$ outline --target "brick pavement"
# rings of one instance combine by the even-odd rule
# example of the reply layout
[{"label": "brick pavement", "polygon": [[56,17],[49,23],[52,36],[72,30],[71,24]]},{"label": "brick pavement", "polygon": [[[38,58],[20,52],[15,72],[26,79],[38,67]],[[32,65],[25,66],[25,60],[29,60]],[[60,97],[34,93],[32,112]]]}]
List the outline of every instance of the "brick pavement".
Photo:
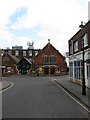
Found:
[{"label": "brick pavement", "polygon": [[69,81],[69,77],[67,74],[66,76],[62,76],[54,78],[56,79],[54,80],[58,83],[64,88],[76,97],[84,103],[89,106],[89,105],[88,101],[89,103],[88,99],[89,101],[89,94],[90,96],[89,92],[90,94],[90,89],[88,88],[86,88],[86,95],[82,95],[82,86],[74,82]]}]

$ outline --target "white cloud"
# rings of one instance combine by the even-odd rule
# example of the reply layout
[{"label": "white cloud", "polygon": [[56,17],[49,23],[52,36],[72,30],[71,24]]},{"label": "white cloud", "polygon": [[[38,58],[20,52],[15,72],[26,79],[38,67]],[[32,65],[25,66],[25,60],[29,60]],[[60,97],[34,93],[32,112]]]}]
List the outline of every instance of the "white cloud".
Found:
[{"label": "white cloud", "polygon": [[14,47],[15,45],[24,46],[24,48],[28,48],[27,43],[28,42],[33,40],[27,37],[20,37],[18,40],[13,42]]},{"label": "white cloud", "polygon": [[[16,30],[26,28],[35,28],[39,24],[42,29],[40,31],[39,30],[37,35],[43,39],[44,40],[40,40],[36,41],[35,46],[35,48],[42,48],[42,46],[44,47],[48,41],[48,38],[52,39],[51,40],[51,42],[55,47],[56,48],[62,52],[62,53],[68,50],[68,41],[79,29],[80,20],[81,22],[83,19],[86,23],[88,19],[88,9],[87,11],[88,4],[88,0],[85,2],[87,6],[86,6],[79,4],[81,2],[79,0],[0,0],[0,16],[2,16],[2,19],[0,19],[0,26],[5,27],[5,25],[10,23],[10,21],[9,16],[13,15],[15,13],[16,9],[25,7],[26,9],[27,7],[27,14],[22,16],[21,18],[19,17],[15,24],[12,25],[11,28]],[[25,45],[27,40],[32,40],[26,37],[20,36],[18,38],[20,44],[26,47]],[[11,38],[12,34],[7,30],[7,38]],[[6,34],[6,29],[5,32],[2,34]],[[2,13],[3,10],[3,15]],[[9,39],[12,40],[14,39]]]},{"label": "white cloud", "polygon": [[[24,16],[23,16],[17,20],[19,21],[12,26],[12,27],[17,29],[27,28],[31,28],[35,27],[40,23],[42,30],[38,32],[38,36],[42,37],[43,39],[47,41],[48,38],[51,38],[51,43],[53,43],[59,50],[63,52],[63,51],[67,51],[68,49],[66,44],[68,44],[68,40],[78,31],[76,30],[79,30],[78,26],[79,26],[81,20],[83,20],[87,21],[86,12],[88,11],[84,11],[82,6],[78,4],[75,0],[62,0],[64,1],[56,0],[33,0],[32,4],[29,6],[28,7],[28,13]],[[43,44],[44,42],[39,41],[36,43],[40,43],[39,42]],[[40,44],[39,45],[40,47]]]},{"label": "white cloud", "polygon": [[[5,27],[4,29],[0,29],[0,43],[2,48],[8,47],[9,46],[13,43],[13,39],[14,35],[9,32]],[[2,43],[3,43],[3,44],[2,45]]]}]

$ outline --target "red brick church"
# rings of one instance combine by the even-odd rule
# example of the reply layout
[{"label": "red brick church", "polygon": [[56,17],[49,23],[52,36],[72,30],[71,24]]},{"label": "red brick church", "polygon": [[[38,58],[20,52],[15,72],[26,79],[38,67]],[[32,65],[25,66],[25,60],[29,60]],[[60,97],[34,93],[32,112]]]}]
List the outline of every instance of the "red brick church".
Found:
[{"label": "red brick church", "polygon": [[48,75],[52,74],[55,75],[59,75],[63,73],[66,73],[67,71],[67,66],[65,58],[59,51],[55,49],[55,47],[51,45],[50,40],[48,40],[48,43],[37,56],[34,57],[36,58],[34,58],[32,67],[33,71],[37,71],[37,72],[45,75],[50,74]]}]

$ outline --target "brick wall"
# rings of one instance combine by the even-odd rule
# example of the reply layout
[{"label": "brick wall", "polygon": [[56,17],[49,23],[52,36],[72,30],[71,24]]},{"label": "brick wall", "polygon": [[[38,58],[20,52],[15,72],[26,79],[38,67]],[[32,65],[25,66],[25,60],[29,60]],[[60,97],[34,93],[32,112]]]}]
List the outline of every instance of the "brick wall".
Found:
[{"label": "brick wall", "polygon": [[[7,74],[8,70],[8,69],[6,68],[11,67],[11,70],[13,70],[12,73],[17,73],[15,68],[16,64],[16,62],[12,59],[10,55],[6,53],[6,55],[5,53],[2,57],[2,65],[5,66],[5,70],[4,70]],[[9,61],[7,63],[4,61]],[[14,72],[14,70],[15,70],[15,71]]]},{"label": "brick wall", "polygon": [[[86,32],[88,36],[88,46],[84,49],[90,48],[90,21],[87,23],[86,24],[83,28],[83,29],[78,31],[68,42],[69,46],[69,56],[70,54],[70,47],[72,44],[73,46],[75,42],[78,41],[78,51],[76,52],[74,52],[74,45],[73,48],[73,54],[76,53],[80,52],[82,49],[82,38]],[[72,43],[73,40],[73,45]]]},{"label": "brick wall", "polygon": [[[65,72],[67,71],[67,63],[66,65],[65,57],[62,56],[59,52],[60,51],[57,51],[49,42],[40,53],[40,54],[37,55],[35,59],[35,65],[34,63],[35,67],[35,71],[36,70],[38,65],[38,67],[42,67],[46,65],[46,66],[49,65],[47,66],[53,65],[51,66],[56,66],[55,69],[55,73],[58,69],[59,67],[60,71]],[[50,57],[51,55],[55,55],[56,59],[56,62],[52,64],[50,62]],[[43,63],[43,56],[46,55],[48,56],[48,63],[46,64],[47,63]]]}]

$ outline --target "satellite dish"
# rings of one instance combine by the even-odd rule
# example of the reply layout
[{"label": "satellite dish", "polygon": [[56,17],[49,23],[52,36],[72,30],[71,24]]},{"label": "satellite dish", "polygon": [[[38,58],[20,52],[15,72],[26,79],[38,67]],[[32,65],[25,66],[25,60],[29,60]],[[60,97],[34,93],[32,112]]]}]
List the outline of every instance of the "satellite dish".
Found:
[{"label": "satellite dish", "polygon": [[34,44],[34,42],[32,42],[32,47]]},{"label": "satellite dish", "polygon": [[32,44],[29,42],[27,42],[27,46],[30,46]]},{"label": "satellite dish", "polygon": [[27,42],[27,46],[29,46],[28,49],[34,49],[33,45],[34,43],[35,42],[30,43],[32,42]]}]

